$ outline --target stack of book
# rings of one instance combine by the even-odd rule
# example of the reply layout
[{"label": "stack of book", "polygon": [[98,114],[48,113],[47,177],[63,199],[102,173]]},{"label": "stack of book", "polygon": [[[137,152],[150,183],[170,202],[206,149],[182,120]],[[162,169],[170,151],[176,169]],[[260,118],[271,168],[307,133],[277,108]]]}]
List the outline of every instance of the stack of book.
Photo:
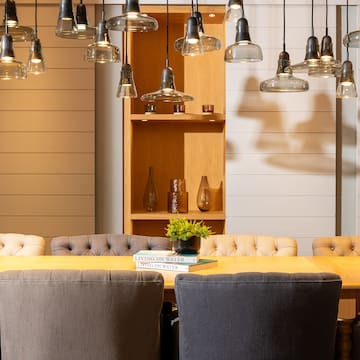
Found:
[{"label": "stack of book", "polygon": [[136,264],[136,268],[148,269],[161,270],[166,270],[182,272],[187,272],[205,269],[215,266],[218,260],[210,259],[202,259],[196,254],[186,254],[180,255],[173,251],[165,250],[141,250],[133,255],[133,259]]}]

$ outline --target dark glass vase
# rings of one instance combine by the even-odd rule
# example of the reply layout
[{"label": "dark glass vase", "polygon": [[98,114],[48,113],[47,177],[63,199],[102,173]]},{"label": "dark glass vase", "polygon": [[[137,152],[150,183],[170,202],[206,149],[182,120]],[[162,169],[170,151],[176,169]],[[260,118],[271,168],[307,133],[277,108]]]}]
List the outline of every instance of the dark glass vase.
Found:
[{"label": "dark glass vase", "polygon": [[210,189],[208,181],[207,176],[203,176],[202,175],[200,184],[197,195],[197,205],[200,211],[209,211],[210,209]]},{"label": "dark glass vase", "polygon": [[187,240],[179,240],[175,241],[175,249],[176,253],[181,254],[198,254],[200,247],[200,237],[198,237],[194,236]]},{"label": "dark glass vase", "polygon": [[146,211],[147,211],[151,212],[156,210],[158,200],[157,197],[157,193],[155,185],[153,172],[153,168],[154,167],[150,166],[148,172],[148,177],[147,182],[144,193],[143,200],[143,205]]}]

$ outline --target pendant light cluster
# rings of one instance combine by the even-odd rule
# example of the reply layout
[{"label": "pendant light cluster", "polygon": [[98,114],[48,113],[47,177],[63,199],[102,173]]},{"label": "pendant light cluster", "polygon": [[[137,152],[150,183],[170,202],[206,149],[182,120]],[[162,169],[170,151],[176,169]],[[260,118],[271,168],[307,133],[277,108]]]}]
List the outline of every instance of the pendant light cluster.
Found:
[{"label": "pendant light cluster", "polygon": [[[14,0],[5,0],[5,8],[4,23],[0,30],[2,34],[1,39],[0,62],[0,80],[22,79],[26,79],[28,74],[32,74],[36,75],[44,73],[46,69],[44,61],[40,39],[38,38],[37,23],[37,0],[35,0],[35,29],[28,27],[19,25],[16,10],[16,6]],[[30,52],[27,66],[21,62],[16,60],[15,57],[13,42],[16,41],[27,41],[31,40]]]}]

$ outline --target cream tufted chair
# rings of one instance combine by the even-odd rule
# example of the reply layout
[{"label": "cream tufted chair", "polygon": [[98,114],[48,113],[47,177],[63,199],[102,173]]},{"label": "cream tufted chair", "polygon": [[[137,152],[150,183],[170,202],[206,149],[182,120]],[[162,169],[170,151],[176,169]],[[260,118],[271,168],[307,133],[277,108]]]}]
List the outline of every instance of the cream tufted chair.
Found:
[{"label": "cream tufted chair", "polygon": [[212,235],[205,239],[201,239],[200,255],[209,256],[297,256],[297,241],[294,239],[286,237],[279,237],[260,235],[246,234],[248,235],[240,235],[223,234],[219,235]]},{"label": "cream tufted chair", "polygon": [[335,236],[331,237],[319,237],[314,239],[312,244],[313,254],[315,256],[360,256],[360,236]]},{"label": "cream tufted chair", "polygon": [[45,251],[45,239],[42,237],[34,235],[30,235],[11,233],[0,233],[0,255],[9,256],[14,256],[12,255],[21,256],[33,256],[44,255]]}]

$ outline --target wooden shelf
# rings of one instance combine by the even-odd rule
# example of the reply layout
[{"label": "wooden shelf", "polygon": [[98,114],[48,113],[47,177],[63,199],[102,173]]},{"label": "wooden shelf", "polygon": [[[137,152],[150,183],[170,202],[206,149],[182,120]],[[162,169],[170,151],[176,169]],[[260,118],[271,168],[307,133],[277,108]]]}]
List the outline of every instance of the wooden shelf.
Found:
[{"label": "wooden shelf", "polygon": [[194,114],[184,113],[186,114],[131,114],[131,121],[140,121],[144,122],[151,121],[160,122],[169,121],[190,122],[188,123],[195,122],[202,122],[200,123],[214,122],[221,123],[225,122],[225,115],[221,113]]},{"label": "wooden shelf", "polygon": [[131,215],[131,220],[168,220],[172,218],[186,218],[190,220],[225,220],[225,215],[223,211],[212,211],[208,212],[192,211],[187,212],[189,213],[173,214],[163,211],[159,212],[133,212]]}]

